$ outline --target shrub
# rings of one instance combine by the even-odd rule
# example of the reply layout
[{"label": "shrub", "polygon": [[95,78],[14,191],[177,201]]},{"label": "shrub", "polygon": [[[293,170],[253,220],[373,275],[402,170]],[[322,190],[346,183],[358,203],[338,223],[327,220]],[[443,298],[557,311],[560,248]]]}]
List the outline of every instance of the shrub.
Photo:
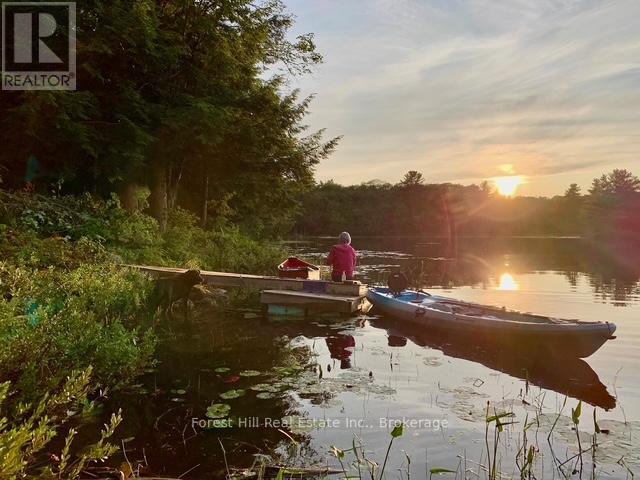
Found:
[{"label": "shrub", "polygon": [[54,267],[39,269],[10,265],[3,261],[0,265],[0,294],[0,377],[13,380],[22,398],[32,399],[45,391],[55,388],[69,371],[93,365],[96,382],[105,385],[118,385],[134,379],[152,359],[154,338],[150,331],[142,331],[138,328],[152,284],[143,275],[108,263],[83,265],[73,270],[65,270]]},{"label": "shrub", "polygon": [[[71,412],[78,410],[82,404],[91,407],[92,403],[87,403],[87,398],[91,368],[81,372],[74,372],[68,377],[60,391],[45,395],[35,404],[22,404],[12,410],[10,418],[0,416],[0,479],[29,478],[38,480],[53,479],[76,479],[88,464],[95,461],[103,461],[117,451],[116,447],[107,442],[114,432],[121,420],[120,413],[112,415],[109,423],[105,425],[97,442],[84,447],[76,458],[72,457],[70,452],[74,438],[77,433],[75,429],[68,430],[64,445],[59,455],[48,454],[46,467],[40,461],[45,454],[44,450],[57,434],[59,429],[72,417]],[[10,392],[10,382],[0,383],[0,406],[5,412],[5,404]],[[58,459],[50,464],[50,459]]]},{"label": "shrub", "polygon": [[[212,270],[234,271],[244,273],[271,274],[284,255],[283,251],[274,245],[256,241],[236,227],[228,226],[210,230],[200,229],[198,217],[183,209],[177,208],[170,212],[167,231],[161,236],[156,220],[140,211],[128,212],[122,209],[116,195],[105,201],[86,195],[79,197],[46,197],[21,193],[10,193],[0,190],[0,225],[0,250],[5,237],[6,256],[15,256],[21,263],[33,266],[42,265],[71,266],[84,261],[91,261],[94,253],[102,260],[111,259],[119,262],[140,263],[169,266],[186,266]],[[80,262],[72,262],[80,252]],[[77,252],[78,247],[84,248]]]}]

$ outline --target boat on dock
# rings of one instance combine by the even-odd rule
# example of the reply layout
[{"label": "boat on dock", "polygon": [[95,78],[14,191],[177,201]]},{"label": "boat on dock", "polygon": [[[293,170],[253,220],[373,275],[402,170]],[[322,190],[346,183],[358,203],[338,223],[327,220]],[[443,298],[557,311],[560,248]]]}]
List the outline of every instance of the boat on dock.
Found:
[{"label": "boat on dock", "polygon": [[559,319],[550,317],[461,301],[455,299],[430,294],[424,291],[405,290],[398,292],[385,287],[377,287],[368,289],[367,298],[377,311],[404,321],[430,328],[452,332],[468,337],[471,342],[475,339],[492,342],[501,348],[544,350],[552,354],[568,355],[585,358],[597,351],[607,340],[615,338],[616,325],[608,322],[588,322],[576,320]]},{"label": "boat on dock", "polygon": [[320,280],[320,268],[317,266],[302,260],[294,256],[290,256],[279,265],[278,266],[278,276],[281,278],[295,278],[313,280]]}]

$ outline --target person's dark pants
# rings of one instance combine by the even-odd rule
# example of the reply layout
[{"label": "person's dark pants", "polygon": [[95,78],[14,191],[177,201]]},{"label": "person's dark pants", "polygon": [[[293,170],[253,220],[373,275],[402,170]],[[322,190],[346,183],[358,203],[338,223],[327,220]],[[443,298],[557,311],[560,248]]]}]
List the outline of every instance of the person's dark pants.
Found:
[{"label": "person's dark pants", "polygon": [[[342,282],[342,276],[343,272],[332,272],[331,279],[334,282]],[[353,275],[347,273],[345,277],[346,280],[353,280]]]}]

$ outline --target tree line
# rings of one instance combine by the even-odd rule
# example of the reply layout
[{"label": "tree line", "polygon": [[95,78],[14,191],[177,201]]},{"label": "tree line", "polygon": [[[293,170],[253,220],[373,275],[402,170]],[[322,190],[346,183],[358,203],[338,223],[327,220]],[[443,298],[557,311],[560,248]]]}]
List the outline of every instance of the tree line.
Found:
[{"label": "tree line", "polygon": [[308,72],[323,59],[316,50],[312,33],[290,38],[293,19],[280,0],[140,0],[89,0],[77,3],[77,92],[3,92],[0,96],[0,180],[7,189],[32,189],[41,193],[74,194],[86,192],[105,197],[116,191],[126,209],[148,208],[164,230],[170,209],[179,206],[198,214],[204,227],[231,221],[259,234],[276,234],[289,231],[299,204],[299,193],[313,184],[313,167],[336,146],[337,139],[323,140],[322,132],[308,132],[304,120],[311,100],[288,88],[287,78]]},{"label": "tree line", "polygon": [[304,122],[312,97],[302,98],[288,87],[288,77],[309,73],[322,60],[311,33],[291,38],[293,19],[280,0],[140,0],[89,0],[77,3],[77,92],[3,92],[0,96],[0,181],[3,188],[60,194],[89,193],[106,198],[117,191],[123,206],[130,211],[147,209],[165,230],[169,212],[179,206],[198,215],[204,228],[235,224],[255,235],[283,236],[293,231],[304,234],[329,234],[347,228],[357,235],[603,235],[608,230],[637,230],[638,182],[630,172],[617,170],[595,180],[590,191],[584,195],[573,185],[565,195],[548,199],[527,197],[502,198],[488,185],[427,184],[419,172],[411,171],[399,185],[372,182],[346,187],[330,182],[314,184],[314,167],[334,150],[339,139],[324,139],[322,131],[309,131]]},{"label": "tree line", "polygon": [[432,236],[454,238],[458,236],[519,236],[542,235],[603,237],[612,235],[636,240],[640,232],[640,179],[627,170],[616,169],[593,180],[591,188],[584,195],[577,184],[570,185],[564,195],[552,197],[505,197],[498,194],[487,181],[479,185],[439,184],[427,184],[422,174],[416,171],[409,171],[402,181],[396,184],[373,181],[351,186],[343,186],[331,181],[319,183],[304,198],[302,215],[296,225],[296,233],[304,235],[317,235],[334,234],[345,229],[356,235],[395,235]]}]

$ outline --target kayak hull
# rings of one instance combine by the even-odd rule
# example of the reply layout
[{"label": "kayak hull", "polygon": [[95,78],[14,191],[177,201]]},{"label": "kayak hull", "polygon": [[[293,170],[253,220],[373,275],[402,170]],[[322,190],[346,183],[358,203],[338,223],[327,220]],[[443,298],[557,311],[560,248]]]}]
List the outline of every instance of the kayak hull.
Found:
[{"label": "kayak hull", "polygon": [[583,322],[572,320],[562,320],[458,301],[450,298],[431,295],[422,292],[406,291],[395,297],[387,288],[371,288],[367,295],[368,300],[372,303],[376,311],[410,323],[428,328],[451,332],[467,337],[472,341],[492,342],[501,348],[539,350],[547,351],[555,355],[567,355],[585,359],[596,351],[608,340],[612,338],[616,328],[615,324],[603,322]]}]

